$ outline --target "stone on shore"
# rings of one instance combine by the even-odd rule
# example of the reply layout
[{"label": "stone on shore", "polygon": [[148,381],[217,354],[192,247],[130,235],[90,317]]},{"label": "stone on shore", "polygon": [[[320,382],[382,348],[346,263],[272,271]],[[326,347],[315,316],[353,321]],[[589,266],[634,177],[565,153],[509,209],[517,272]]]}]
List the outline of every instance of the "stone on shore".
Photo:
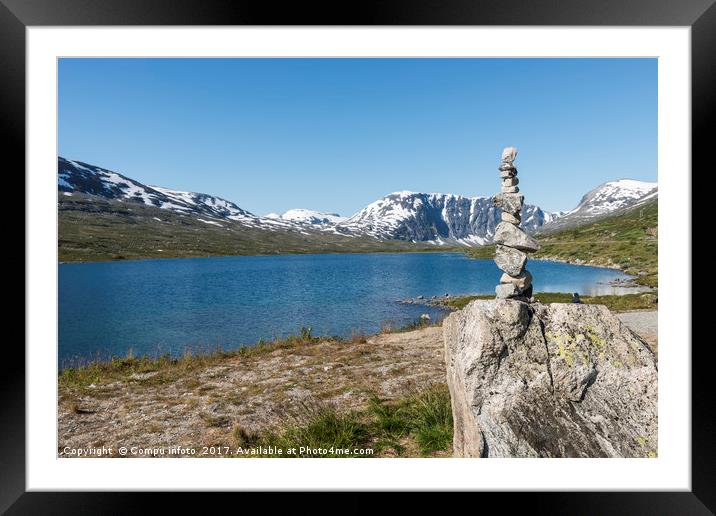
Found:
[{"label": "stone on shore", "polygon": [[576,304],[530,304],[514,300],[472,301],[466,308],[447,317],[442,325],[454,423],[454,455],[462,457],[655,457],[657,449],[657,363],[649,347],[604,306]]},{"label": "stone on shore", "polygon": [[534,252],[540,249],[540,244],[533,238],[526,234],[523,230],[508,222],[500,222],[497,226],[493,240],[495,244],[500,244],[523,251],[530,252]]},{"label": "stone on shore", "polygon": [[495,262],[502,271],[512,276],[516,276],[520,274],[524,268],[527,258],[527,254],[517,249],[498,244],[496,245]]},{"label": "stone on shore", "polygon": [[524,201],[524,197],[522,194],[512,193],[501,193],[496,195],[492,198],[494,206],[501,209],[504,212],[515,214],[521,213]]}]

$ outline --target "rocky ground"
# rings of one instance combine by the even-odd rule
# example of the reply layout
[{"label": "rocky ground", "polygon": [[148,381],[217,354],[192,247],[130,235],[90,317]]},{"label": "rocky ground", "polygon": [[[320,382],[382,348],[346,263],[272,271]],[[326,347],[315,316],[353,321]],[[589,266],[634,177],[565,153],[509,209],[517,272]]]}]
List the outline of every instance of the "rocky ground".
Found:
[{"label": "rocky ground", "polygon": [[[363,407],[372,394],[387,400],[397,399],[435,383],[444,383],[446,379],[441,327],[428,327],[411,332],[382,334],[371,337],[362,342],[324,342],[243,357],[231,357],[197,371],[178,372],[169,377],[150,372],[107,383],[85,386],[60,385],[58,404],[58,455],[63,457],[65,448],[137,446],[148,447],[234,445],[233,437],[236,426],[251,432],[279,427],[304,412],[307,406],[327,404],[346,411]],[[656,327],[642,322],[657,317],[655,311],[621,314],[620,318],[643,336],[653,348],[657,347]]]},{"label": "rocky ground", "polygon": [[250,432],[279,427],[306,410],[307,406],[329,404],[346,411],[364,406],[372,394],[389,401],[434,384],[446,382],[440,327],[428,327],[417,331],[377,335],[356,343],[323,342],[246,357],[233,357],[200,371],[178,372],[175,378],[158,382],[152,373],[136,375],[125,380],[85,387],[61,386],[59,394],[59,431],[58,454],[62,457],[65,448],[140,446],[147,447],[232,445],[232,431],[237,425]]}]

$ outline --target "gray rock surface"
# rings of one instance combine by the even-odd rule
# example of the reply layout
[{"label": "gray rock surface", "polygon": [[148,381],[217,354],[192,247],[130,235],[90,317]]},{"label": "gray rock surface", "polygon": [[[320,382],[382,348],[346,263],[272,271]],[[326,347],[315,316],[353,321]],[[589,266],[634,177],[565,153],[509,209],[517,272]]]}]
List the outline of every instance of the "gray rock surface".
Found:
[{"label": "gray rock surface", "polygon": [[520,194],[501,193],[494,196],[492,200],[494,206],[501,209],[502,211],[514,214],[521,213],[524,200],[524,196]]},{"label": "gray rock surface", "polygon": [[501,212],[501,220],[507,222],[517,225],[519,225],[521,221],[521,218],[518,214],[517,216],[506,212]]},{"label": "gray rock surface", "polygon": [[513,186],[515,186],[519,184],[519,179],[515,177],[509,177],[502,180],[502,186],[508,187]]},{"label": "gray rock surface", "polygon": [[501,192],[506,193],[517,193],[520,191],[518,186],[502,186],[501,188]]},{"label": "gray rock surface", "polygon": [[496,293],[496,297],[499,299],[506,299],[520,295],[520,291],[513,283],[502,283],[497,285],[495,289]]},{"label": "gray rock surface", "polygon": [[495,260],[498,267],[504,272],[512,276],[517,276],[523,269],[527,260],[527,254],[517,249],[498,244],[496,245]]},{"label": "gray rock surface", "polygon": [[540,249],[540,244],[533,238],[525,233],[524,231],[512,224],[507,222],[500,222],[497,226],[493,240],[496,244],[500,244],[523,251],[530,252],[534,252]]},{"label": "gray rock surface", "polygon": [[530,272],[524,269],[522,272],[516,275],[512,275],[503,273],[500,279],[500,283],[504,283],[505,284],[510,283],[515,285],[521,292],[532,284],[532,276]]},{"label": "gray rock surface", "polygon": [[448,384],[450,388],[454,420],[454,455],[464,457],[654,457],[657,449],[657,366],[655,357],[647,345],[604,306],[577,304],[528,304],[518,300],[473,301],[466,308],[447,317],[443,325]]},{"label": "gray rock surface", "polygon": [[[336,226],[337,231],[347,234],[368,234],[378,238],[423,241],[429,241],[439,238],[444,241],[462,240],[473,245],[477,242],[490,243],[496,226],[500,221],[500,210],[493,205],[492,197],[478,197],[470,198],[445,194],[431,194],[404,192],[399,192],[389,195]],[[516,204],[522,208],[519,212],[525,231],[532,232],[551,220],[550,215],[535,206]]]}]

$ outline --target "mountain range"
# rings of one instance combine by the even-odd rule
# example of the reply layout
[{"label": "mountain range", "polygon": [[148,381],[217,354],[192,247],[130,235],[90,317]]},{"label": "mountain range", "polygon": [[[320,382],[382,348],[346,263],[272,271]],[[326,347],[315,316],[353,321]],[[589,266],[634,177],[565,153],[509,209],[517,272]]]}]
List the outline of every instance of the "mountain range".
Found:
[{"label": "mountain range", "polygon": [[[443,193],[395,192],[377,200],[350,217],[299,208],[280,214],[256,215],[227,200],[208,194],[179,191],[164,187],[146,185],[119,173],[93,165],[60,157],[58,161],[58,187],[61,205],[64,197],[83,196],[84,207],[106,205],[95,201],[109,201],[130,206],[138,204],[190,218],[207,225],[240,227],[311,236],[327,234],[351,238],[410,241],[432,245],[454,245],[473,246],[491,243],[501,212],[492,206],[491,197],[467,197]],[[543,232],[584,224],[658,197],[657,183],[623,179],[605,183],[585,194],[574,209],[566,212],[548,212],[535,205],[524,205],[521,226],[530,233]]]}]

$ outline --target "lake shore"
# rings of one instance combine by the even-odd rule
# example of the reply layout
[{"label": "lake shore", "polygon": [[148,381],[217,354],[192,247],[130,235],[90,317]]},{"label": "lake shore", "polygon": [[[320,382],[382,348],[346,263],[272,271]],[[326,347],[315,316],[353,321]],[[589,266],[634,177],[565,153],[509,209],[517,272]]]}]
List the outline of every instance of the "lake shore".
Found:
[{"label": "lake shore", "polygon": [[[612,312],[622,312],[638,310],[654,310],[658,302],[658,295],[651,290],[643,292],[637,289],[634,293],[593,296],[581,296],[581,302],[588,304],[602,304],[608,307]],[[448,310],[457,310],[462,308],[471,301],[477,299],[494,299],[494,294],[482,295],[452,295],[446,294],[442,296],[420,296],[413,298],[397,300],[398,303],[423,306]],[[572,303],[572,293],[552,293],[538,292],[534,294],[535,301],[547,303]]]},{"label": "lake shore", "polygon": [[[243,356],[237,355],[215,360],[204,366],[168,369],[129,374],[125,377],[83,385],[60,381],[58,409],[58,457],[73,456],[68,450],[95,446],[128,447],[136,446],[153,448],[177,446],[200,448],[204,446],[240,446],[243,436],[280,429],[290,421],[300,421],[306,412],[328,408],[342,414],[366,409],[374,398],[389,404],[446,382],[440,327],[428,327],[416,331],[381,334],[351,342],[320,340]],[[395,446],[384,448],[377,456],[397,456],[397,447],[404,456],[418,456],[417,444],[407,435],[399,438]],[[447,448],[428,456],[450,456]]]},{"label": "lake shore", "polygon": [[[306,414],[329,413],[338,419],[348,414],[357,421],[369,420],[378,429],[367,438],[366,444],[376,451],[376,457],[451,456],[451,444],[443,440],[440,449],[422,450],[419,438],[409,431],[390,434],[396,409],[425,392],[445,392],[445,368],[441,326],[429,326],[411,331],[398,331],[343,341],[315,338],[253,352],[231,354],[169,367],[147,367],[107,377],[98,374],[92,384],[87,377],[80,381],[60,377],[58,404],[58,457],[73,457],[73,450],[102,446],[118,450],[120,446],[153,449],[180,447],[197,449],[245,446],[252,436],[281,431],[287,424],[300,426],[305,423]],[[655,351],[659,348],[655,330],[656,310],[619,314],[623,322],[639,333]],[[449,398],[442,400],[442,408],[449,407]]]}]

